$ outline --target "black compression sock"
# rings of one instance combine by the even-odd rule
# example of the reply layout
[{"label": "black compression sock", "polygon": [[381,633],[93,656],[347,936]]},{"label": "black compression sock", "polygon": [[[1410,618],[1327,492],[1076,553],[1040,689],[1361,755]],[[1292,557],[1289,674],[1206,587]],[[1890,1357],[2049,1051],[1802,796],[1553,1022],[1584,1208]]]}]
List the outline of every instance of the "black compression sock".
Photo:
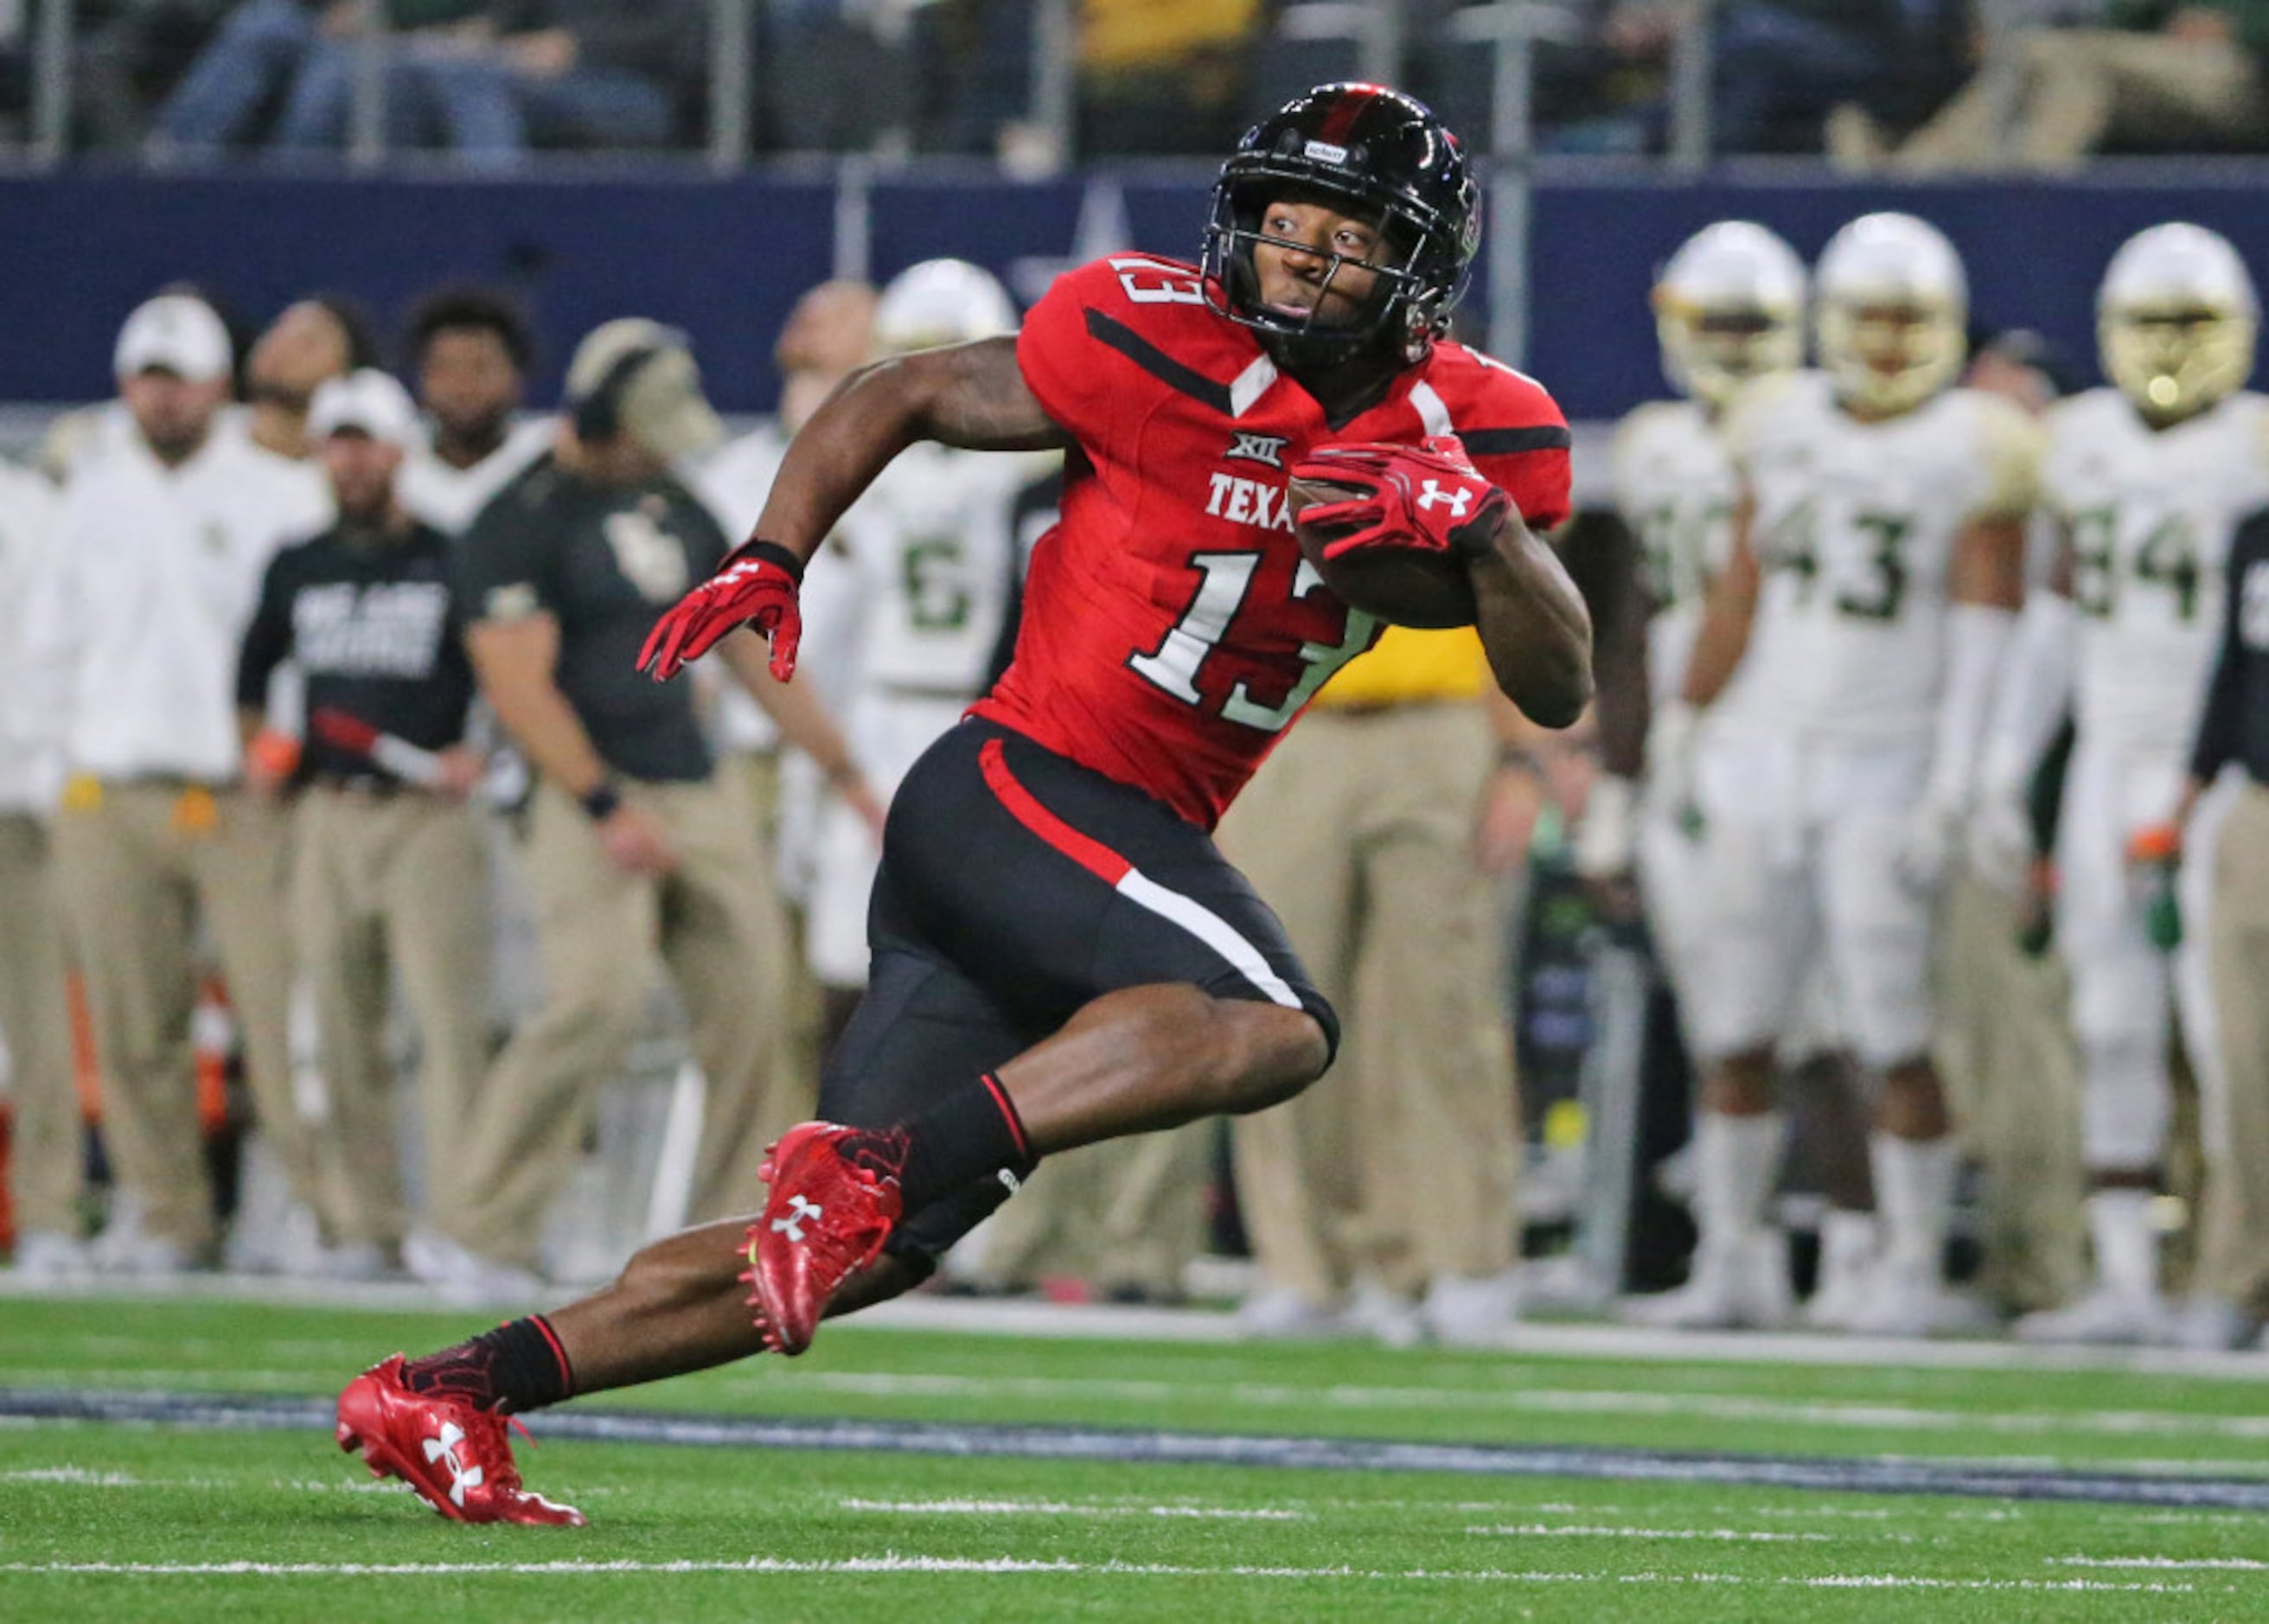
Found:
[{"label": "black compression sock", "polygon": [[559,1402],[573,1395],[573,1384],[569,1362],[556,1334],[543,1316],[533,1316],[507,1323],[459,1345],[406,1363],[403,1381],[413,1391],[454,1397],[482,1408],[519,1414]]},{"label": "black compression sock", "polygon": [[909,1214],[974,1182],[1004,1179],[1012,1192],[1037,1164],[1014,1105],[996,1078],[987,1074],[901,1126],[906,1139],[905,1163],[900,1177],[904,1208]]}]

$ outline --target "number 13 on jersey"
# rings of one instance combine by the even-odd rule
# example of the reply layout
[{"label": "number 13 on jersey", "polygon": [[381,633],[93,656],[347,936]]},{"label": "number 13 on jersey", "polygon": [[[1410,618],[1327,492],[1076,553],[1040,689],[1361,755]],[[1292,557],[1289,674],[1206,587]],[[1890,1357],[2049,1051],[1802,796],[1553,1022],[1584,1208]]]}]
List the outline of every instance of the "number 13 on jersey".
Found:
[{"label": "number 13 on jersey", "polygon": [[[1154,651],[1129,656],[1127,666],[1160,690],[1190,705],[1202,708],[1208,704],[1199,681],[1204,664],[1216,652],[1252,591],[1262,557],[1256,551],[1195,553],[1186,562],[1200,573],[1200,582],[1186,609]],[[1241,678],[1219,707],[1223,720],[1267,733],[1281,731],[1336,670],[1372,645],[1381,624],[1373,616],[1348,607],[1343,634],[1337,644],[1303,642],[1297,652],[1300,665],[1282,700],[1271,705],[1254,695]],[[1303,559],[1295,576],[1291,597],[1302,598],[1322,588],[1321,577]]]}]

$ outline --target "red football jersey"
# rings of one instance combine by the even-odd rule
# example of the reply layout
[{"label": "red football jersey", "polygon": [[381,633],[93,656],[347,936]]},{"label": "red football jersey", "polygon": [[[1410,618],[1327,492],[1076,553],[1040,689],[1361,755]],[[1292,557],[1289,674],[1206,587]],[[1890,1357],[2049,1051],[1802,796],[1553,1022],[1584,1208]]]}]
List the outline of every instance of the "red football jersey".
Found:
[{"label": "red football jersey", "polygon": [[1378,404],[1335,424],[1301,385],[1277,372],[1251,330],[1208,307],[1197,269],[1186,263],[1128,253],[1062,275],[1025,319],[1017,346],[1023,376],[1051,417],[1071,436],[1060,521],[1034,550],[1013,663],[973,713],[1003,723],[1097,771],[1148,792],[1209,830],[1306,702],[1339,667],[1373,644],[1379,624],[1330,593],[1302,556],[1287,508],[1285,469],[1317,445],[1457,434],[1481,470],[1511,495],[1532,528],[1555,527],[1569,513],[1569,432],[1556,404],[1534,380],[1455,343],[1438,343],[1425,362],[1400,374]]}]

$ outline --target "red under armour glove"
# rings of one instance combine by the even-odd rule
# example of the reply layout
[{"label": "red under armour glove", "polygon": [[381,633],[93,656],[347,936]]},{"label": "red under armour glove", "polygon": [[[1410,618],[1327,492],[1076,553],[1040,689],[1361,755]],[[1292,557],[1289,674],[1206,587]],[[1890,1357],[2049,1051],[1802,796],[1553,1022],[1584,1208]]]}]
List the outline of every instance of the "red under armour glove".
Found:
[{"label": "red under armour glove", "polygon": [[1301,524],[1349,531],[1326,543],[1322,556],[1330,560],[1363,548],[1399,548],[1474,558],[1490,551],[1512,498],[1476,470],[1454,436],[1437,436],[1418,446],[1359,443],[1319,447],[1290,470],[1296,479],[1353,486],[1369,492],[1362,498],[1309,506],[1298,515]]},{"label": "red under armour glove", "polygon": [[751,540],[732,551],[712,577],[689,592],[657,621],[640,651],[636,668],[666,682],[733,631],[746,625],[766,636],[771,645],[770,671],[778,681],[791,679],[802,632],[798,594],[804,563],[787,548],[768,541]]}]

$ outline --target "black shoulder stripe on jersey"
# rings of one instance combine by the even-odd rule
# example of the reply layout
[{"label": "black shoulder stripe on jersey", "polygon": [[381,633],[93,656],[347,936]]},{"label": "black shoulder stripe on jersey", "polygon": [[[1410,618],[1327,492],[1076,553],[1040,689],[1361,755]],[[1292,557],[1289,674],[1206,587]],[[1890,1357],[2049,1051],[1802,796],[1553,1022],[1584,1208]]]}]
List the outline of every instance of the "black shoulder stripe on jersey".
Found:
[{"label": "black shoulder stripe on jersey", "polygon": [[1477,457],[1503,455],[1544,450],[1566,450],[1571,447],[1571,431],[1561,425],[1541,425],[1525,428],[1460,431],[1459,437],[1469,455]]},{"label": "black shoulder stripe on jersey", "polygon": [[1085,313],[1087,328],[1091,336],[1122,353],[1157,380],[1227,416],[1234,414],[1230,386],[1213,380],[1173,359],[1134,331],[1098,310],[1089,308]]}]

